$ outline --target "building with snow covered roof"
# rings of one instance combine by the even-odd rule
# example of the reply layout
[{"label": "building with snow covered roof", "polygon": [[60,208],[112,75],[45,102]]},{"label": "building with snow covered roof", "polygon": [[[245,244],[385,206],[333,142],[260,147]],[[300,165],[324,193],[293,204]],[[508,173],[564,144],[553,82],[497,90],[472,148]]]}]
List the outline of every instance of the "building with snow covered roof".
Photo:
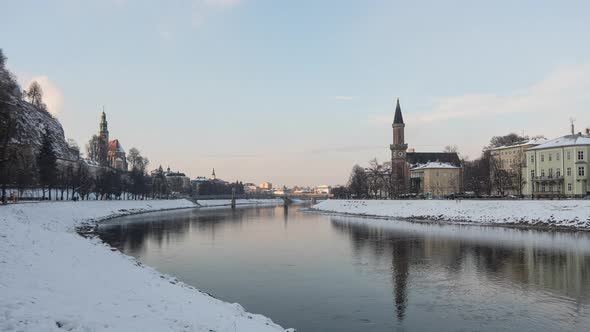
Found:
[{"label": "building with snow covered roof", "polygon": [[[548,140],[544,138],[536,138],[522,141],[490,149],[490,157],[492,158],[494,167],[490,167],[490,176],[493,193],[501,195],[521,195],[523,190],[524,174],[524,169],[526,166],[526,153],[527,149],[534,147],[547,142]],[[495,181],[495,176],[498,176],[497,172],[504,172],[507,181]]]},{"label": "building with snow covered roof", "polygon": [[526,175],[525,194],[537,198],[570,197],[584,197],[590,195],[590,190],[588,183],[590,177],[589,166],[590,144],[590,135],[581,133],[574,134],[572,129],[572,134],[560,137],[528,149],[526,153]]},{"label": "building with snow covered roof", "polygon": [[[462,187],[462,164],[456,152],[416,152],[412,149],[408,151],[408,145],[405,141],[405,125],[402,114],[400,104],[398,98],[392,125],[393,131],[393,144],[390,145],[391,155],[391,177],[392,195],[397,196],[404,195],[410,193],[416,193],[420,190],[430,190],[436,186],[436,182],[432,183],[427,180],[423,177],[415,177],[416,180],[412,181],[410,169],[414,169],[423,165],[430,165],[430,166],[446,164],[453,167],[445,170],[444,173],[450,176],[454,176],[446,182],[457,183],[457,187],[445,184],[445,189],[437,189],[437,193],[447,192],[453,188],[452,192],[459,192]],[[415,176],[419,176],[417,172]],[[419,186],[416,182],[420,182]]]},{"label": "building with snow covered roof", "polygon": [[446,196],[455,193],[461,192],[462,168],[446,162],[440,162],[429,162],[410,168],[410,175],[411,180],[410,184],[411,192],[437,198]]}]

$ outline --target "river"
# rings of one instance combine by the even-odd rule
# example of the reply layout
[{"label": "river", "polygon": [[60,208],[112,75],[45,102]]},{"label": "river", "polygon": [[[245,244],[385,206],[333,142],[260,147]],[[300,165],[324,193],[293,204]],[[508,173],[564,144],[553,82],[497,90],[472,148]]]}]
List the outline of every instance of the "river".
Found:
[{"label": "river", "polygon": [[282,207],[184,210],[128,216],[108,221],[99,227],[100,237],[112,246],[144,263],[226,301],[240,303],[247,311],[265,315],[284,327],[293,327],[300,331],[499,331],[587,331],[590,326],[590,236],[587,232],[552,232],[523,229],[453,225],[419,224],[409,222],[324,215],[306,211],[306,207],[292,206],[286,209]]}]

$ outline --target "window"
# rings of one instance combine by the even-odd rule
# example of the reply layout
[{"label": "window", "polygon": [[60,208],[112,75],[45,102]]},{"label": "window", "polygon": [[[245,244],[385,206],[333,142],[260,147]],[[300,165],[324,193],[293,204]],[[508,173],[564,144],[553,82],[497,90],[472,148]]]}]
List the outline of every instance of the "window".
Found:
[{"label": "window", "polygon": [[578,167],[578,176],[585,176],[585,167],[581,166],[583,167]]},{"label": "window", "polygon": [[560,168],[557,168],[556,171],[556,177],[560,177],[561,176],[561,172]]},{"label": "window", "polygon": [[548,156],[548,161],[552,161],[552,154],[549,153]]},{"label": "window", "polygon": [[582,151],[578,151],[577,154],[577,159],[579,160],[583,160],[584,158],[584,152]]},{"label": "window", "polygon": [[548,171],[548,175],[551,179],[553,176],[553,170],[551,167]]},{"label": "window", "polygon": [[572,174],[571,169],[569,166],[567,169],[567,176],[571,176],[572,175],[571,172]]},{"label": "window", "polygon": [[545,192],[546,185],[544,184],[546,183],[542,183],[541,187],[541,191],[544,192]]},{"label": "window", "polygon": [[572,184],[570,183],[568,183],[567,187],[568,191],[572,191]]},{"label": "window", "polygon": [[567,160],[570,160],[571,158],[571,151],[567,151]]},{"label": "window", "polygon": [[556,153],[556,160],[560,160],[560,153]]},{"label": "window", "polygon": [[534,178],[535,176],[535,170],[531,170],[530,174],[531,172],[531,178]]},{"label": "window", "polygon": [[545,175],[545,171],[543,168],[541,171],[541,177],[544,177]]},{"label": "window", "polygon": [[541,162],[544,162],[544,156],[545,155],[541,154]]},{"label": "window", "polygon": [[531,163],[534,163],[534,155],[531,154],[530,159]]}]

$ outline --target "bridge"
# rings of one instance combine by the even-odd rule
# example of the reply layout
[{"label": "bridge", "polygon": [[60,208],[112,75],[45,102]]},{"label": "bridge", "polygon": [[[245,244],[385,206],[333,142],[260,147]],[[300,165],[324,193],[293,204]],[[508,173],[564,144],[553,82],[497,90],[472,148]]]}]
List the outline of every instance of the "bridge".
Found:
[{"label": "bridge", "polygon": [[203,200],[219,200],[223,199],[232,200],[231,204],[232,208],[235,208],[235,201],[239,199],[283,199],[283,205],[286,206],[290,204],[295,200],[300,200],[309,201],[313,204],[320,200],[325,200],[331,197],[327,194],[287,194],[283,195],[261,194],[227,194],[225,195],[193,195],[189,198],[194,201]]}]

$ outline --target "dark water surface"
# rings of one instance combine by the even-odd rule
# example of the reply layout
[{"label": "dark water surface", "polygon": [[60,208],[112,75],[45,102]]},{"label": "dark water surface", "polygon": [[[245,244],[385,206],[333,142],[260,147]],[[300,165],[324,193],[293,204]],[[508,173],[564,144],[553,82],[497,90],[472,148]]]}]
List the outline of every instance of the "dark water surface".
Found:
[{"label": "dark water surface", "polygon": [[115,219],[100,227],[102,239],[142,262],[226,301],[241,303],[247,311],[266,315],[282,326],[306,331],[590,331],[590,234],[452,225],[431,225],[324,215],[305,212],[300,207],[272,208],[189,210],[138,215]]}]

